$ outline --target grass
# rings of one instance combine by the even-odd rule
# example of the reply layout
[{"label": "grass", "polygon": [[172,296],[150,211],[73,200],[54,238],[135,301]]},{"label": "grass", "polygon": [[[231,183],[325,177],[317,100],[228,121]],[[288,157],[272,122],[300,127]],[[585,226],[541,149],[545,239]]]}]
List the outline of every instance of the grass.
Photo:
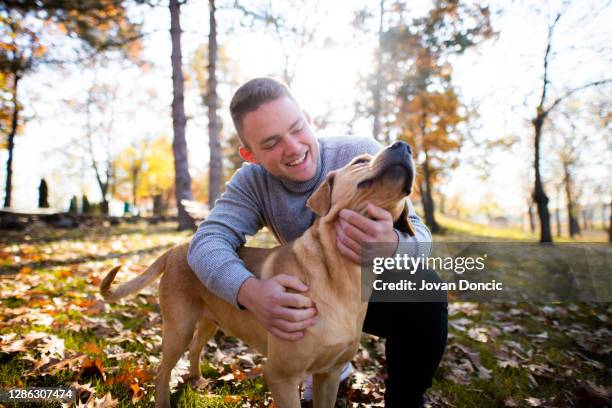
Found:
[{"label": "grass", "polygon": [[[96,286],[109,268],[117,264],[148,265],[168,246],[187,240],[190,234],[176,232],[171,225],[129,225],[89,230],[36,230],[0,238],[4,245],[0,254],[0,387],[69,386],[77,382],[83,402],[93,392],[92,399],[102,399],[108,391],[120,406],[153,406],[153,373],[161,355],[160,318],[154,287],[139,294],[109,307],[99,300]],[[610,307],[606,304],[560,304],[548,305],[501,303],[452,304],[450,308],[450,336],[446,353],[428,396],[431,406],[468,407],[530,406],[539,401],[542,406],[591,406],[584,389],[591,392],[608,383],[612,362],[608,345],[612,343],[610,327]],[[209,381],[202,390],[179,385],[172,394],[173,405],[183,407],[220,407],[269,406],[270,397],[262,376],[246,375],[260,370],[264,360],[254,356],[255,368],[241,365],[236,356],[252,356],[253,352],[234,339],[217,335],[203,354],[201,372]],[[447,230],[445,236],[436,236],[435,240],[481,240],[490,239],[535,241],[536,237],[511,229],[497,229],[439,216],[440,221]],[[366,335],[362,344],[361,357],[367,351],[370,357],[354,360],[367,379],[360,392],[371,391],[382,393],[384,385],[378,377],[384,358],[381,340]],[[89,358],[55,371],[34,370],[35,365],[50,359],[63,360],[83,354]],[[27,345],[20,351],[11,350],[10,345],[34,332],[44,333],[47,337]],[[271,246],[275,243],[268,232],[249,240],[250,245]],[[349,406],[380,406],[380,398],[371,397],[371,401]],[[472,330],[481,330],[487,340],[473,338]],[[121,280],[139,272],[124,268]],[[50,353],[51,344],[61,348],[64,352]],[[231,373],[234,380],[224,380]],[[41,406],[59,406],[53,403]]]}]

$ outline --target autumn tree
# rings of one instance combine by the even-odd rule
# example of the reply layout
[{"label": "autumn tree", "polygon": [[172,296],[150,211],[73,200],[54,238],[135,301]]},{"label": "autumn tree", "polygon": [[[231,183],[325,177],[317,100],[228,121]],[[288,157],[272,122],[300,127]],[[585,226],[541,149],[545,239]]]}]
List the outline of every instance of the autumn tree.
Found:
[{"label": "autumn tree", "polygon": [[128,146],[118,154],[115,160],[115,167],[117,171],[117,189],[120,196],[125,200],[131,200],[135,207],[145,199],[153,199],[155,215],[160,215],[160,207],[165,207],[164,203],[173,185],[173,172],[174,164],[172,158],[172,145],[168,137],[161,136],[156,138],[140,140]]},{"label": "autumn tree", "polygon": [[[116,169],[116,178],[117,190],[121,198],[125,201],[130,200],[133,207],[137,208],[140,196],[139,189],[144,168],[144,161],[149,149],[149,140],[142,140],[138,141],[134,141],[116,156],[113,167]],[[129,194],[124,194],[124,185],[128,186]]]},{"label": "autumn tree", "polygon": [[93,2],[85,2],[77,0],[50,1],[22,0],[2,0],[0,4],[0,79],[4,89],[8,89],[4,85],[10,83],[10,114],[6,114],[7,110],[6,103],[2,107],[2,123],[0,130],[6,137],[6,145],[9,152],[6,180],[4,206],[10,206],[12,190],[12,165],[14,158],[14,138],[19,132],[22,119],[20,114],[23,110],[20,92],[20,83],[28,73],[33,72],[42,63],[60,63],[49,51],[51,45],[45,45],[45,37],[51,30],[54,34],[62,33],[67,37],[81,39],[80,45],[87,49],[89,55],[116,48],[132,46],[131,52],[136,52],[135,42],[140,38],[140,26],[130,21],[122,0],[105,0]]},{"label": "autumn tree", "polygon": [[449,61],[450,57],[461,54],[493,35],[488,7],[468,6],[452,0],[437,0],[431,10],[423,17],[413,19],[401,18],[396,24],[385,31],[383,42],[386,66],[393,65],[401,69],[401,82],[397,89],[397,102],[400,110],[396,116],[396,125],[400,132],[400,137],[414,146],[417,163],[423,174],[423,179],[420,184],[420,193],[427,224],[434,233],[440,229],[435,219],[435,208],[433,188],[437,178],[446,170],[453,167],[456,163],[449,154],[458,150],[463,138],[459,131],[458,125],[467,119],[465,107],[461,102],[452,83],[452,67]]},{"label": "autumn tree", "polygon": [[2,101],[0,121],[0,130],[5,140],[1,144],[6,146],[8,153],[6,172],[4,207],[10,207],[12,199],[12,184],[15,138],[22,128],[23,118],[20,113],[23,109],[20,99],[20,86],[22,78],[29,72],[35,69],[45,51],[45,47],[40,43],[36,32],[25,26],[23,19],[14,18],[0,14],[0,80],[2,88]]}]

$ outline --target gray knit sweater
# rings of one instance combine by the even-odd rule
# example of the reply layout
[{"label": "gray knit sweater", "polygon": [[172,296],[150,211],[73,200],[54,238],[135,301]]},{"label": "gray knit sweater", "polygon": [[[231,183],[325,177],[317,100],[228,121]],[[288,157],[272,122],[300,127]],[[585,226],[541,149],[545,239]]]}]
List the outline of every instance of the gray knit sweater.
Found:
[{"label": "gray knit sweater", "polygon": [[[246,163],[238,170],[227,184],[225,193],[219,198],[209,216],[199,227],[192,239],[188,253],[188,263],[204,285],[215,294],[238,307],[237,296],[239,289],[245,280],[253,276],[246,268],[236,253],[236,249],[245,243],[247,235],[253,235],[265,225],[272,232],[280,243],[287,243],[301,236],[314,222],[315,215],[306,205],[307,198],[313,193],[329,172],[342,167],[357,155],[366,153],[375,154],[382,148],[373,138],[343,136],[318,139],[319,149],[319,157],[316,175],[310,180],[303,183],[288,182],[272,176],[261,165]],[[416,236],[412,237],[398,232],[402,242],[431,242],[431,234],[415,213],[412,205],[408,199],[409,217],[416,231]]]}]

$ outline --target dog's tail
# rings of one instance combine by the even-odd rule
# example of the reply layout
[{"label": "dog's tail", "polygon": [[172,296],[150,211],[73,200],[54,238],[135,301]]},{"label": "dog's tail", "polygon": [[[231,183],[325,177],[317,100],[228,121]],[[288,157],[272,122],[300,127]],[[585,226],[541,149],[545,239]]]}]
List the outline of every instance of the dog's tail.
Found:
[{"label": "dog's tail", "polygon": [[170,251],[170,249],[160,257],[143,272],[143,273],[131,280],[122,284],[112,291],[110,287],[117,273],[120,269],[121,265],[114,267],[106,276],[100,284],[100,290],[101,294],[107,302],[113,302],[143,289],[161,276],[166,268],[166,260]]}]

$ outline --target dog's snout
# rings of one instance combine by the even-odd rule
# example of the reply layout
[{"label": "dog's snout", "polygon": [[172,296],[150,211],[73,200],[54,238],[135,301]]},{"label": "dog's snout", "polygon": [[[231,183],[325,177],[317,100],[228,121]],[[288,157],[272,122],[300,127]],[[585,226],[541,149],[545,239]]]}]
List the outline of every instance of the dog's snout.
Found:
[{"label": "dog's snout", "polygon": [[396,141],[396,142],[392,144],[389,148],[391,150],[402,149],[406,149],[409,154],[413,153],[412,152],[410,146],[406,143],[402,141]]}]

